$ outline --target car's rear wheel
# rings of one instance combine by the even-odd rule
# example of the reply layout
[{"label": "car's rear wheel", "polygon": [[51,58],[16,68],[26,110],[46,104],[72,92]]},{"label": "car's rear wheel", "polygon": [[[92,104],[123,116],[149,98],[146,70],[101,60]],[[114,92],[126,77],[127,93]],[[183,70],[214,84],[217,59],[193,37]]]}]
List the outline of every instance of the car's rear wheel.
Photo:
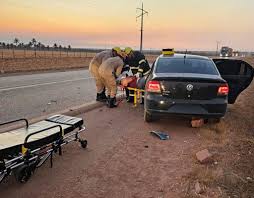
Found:
[{"label": "car's rear wheel", "polygon": [[149,123],[150,122],[154,121],[154,118],[151,113],[150,113],[146,111],[144,111],[144,121]]}]

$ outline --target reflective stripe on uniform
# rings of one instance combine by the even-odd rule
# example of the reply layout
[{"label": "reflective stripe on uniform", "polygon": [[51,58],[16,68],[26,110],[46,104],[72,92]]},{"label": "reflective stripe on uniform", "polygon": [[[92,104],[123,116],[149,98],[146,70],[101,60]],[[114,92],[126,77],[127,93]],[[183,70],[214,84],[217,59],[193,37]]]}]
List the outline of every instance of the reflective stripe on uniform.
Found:
[{"label": "reflective stripe on uniform", "polygon": [[147,60],[143,59],[139,61],[139,64],[142,64],[143,62],[147,62],[145,61]]},{"label": "reflective stripe on uniform", "polygon": [[143,73],[144,70],[142,69],[138,69],[138,73],[139,72]]},{"label": "reflective stripe on uniform", "polygon": [[145,76],[150,73],[150,68],[148,71],[143,74]]},{"label": "reflective stripe on uniform", "polygon": [[130,67],[131,70],[138,69],[140,68],[138,67]]}]

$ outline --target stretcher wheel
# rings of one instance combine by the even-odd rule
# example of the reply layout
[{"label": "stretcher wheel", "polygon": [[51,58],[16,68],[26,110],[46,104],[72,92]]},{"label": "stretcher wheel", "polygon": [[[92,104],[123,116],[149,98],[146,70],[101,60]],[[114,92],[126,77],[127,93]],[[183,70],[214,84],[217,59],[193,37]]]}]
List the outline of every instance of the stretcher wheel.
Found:
[{"label": "stretcher wheel", "polygon": [[14,174],[17,181],[21,183],[25,183],[29,180],[32,175],[31,168],[27,165],[23,165],[19,167],[15,170]]},{"label": "stretcher wheel", "polygon": [[87,144],[88,144],[87,140],[80,140],[81,147],[83,148],[87,148]]}]

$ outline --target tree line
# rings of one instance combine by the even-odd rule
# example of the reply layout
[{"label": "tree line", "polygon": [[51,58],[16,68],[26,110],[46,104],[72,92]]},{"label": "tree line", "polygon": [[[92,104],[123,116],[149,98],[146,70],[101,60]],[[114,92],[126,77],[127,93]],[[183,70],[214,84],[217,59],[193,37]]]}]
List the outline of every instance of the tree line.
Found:
[{"label": "tree line", "polygon": [[30,42],[26,43],[21,42],[18,38],[14,38],[13,42],[12,43],[0,42],[0,47],[6,49],[27,49],[44,50],[48,50],[52,49],[57,50],[66,50],[70,51],[72,49],[71,46],[72,45],[65,46],[59,45],[56,43],[54,43],[51,47],[50,45],[46,45],[38,41],[34,38],[32,38]]}]

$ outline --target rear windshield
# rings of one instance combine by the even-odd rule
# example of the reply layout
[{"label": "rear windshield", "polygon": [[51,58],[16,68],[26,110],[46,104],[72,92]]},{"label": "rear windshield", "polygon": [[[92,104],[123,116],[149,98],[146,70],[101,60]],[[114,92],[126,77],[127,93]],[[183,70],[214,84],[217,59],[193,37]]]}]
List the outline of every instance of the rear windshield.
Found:
[{"label": "rear windshield", "polygon": [[221,49],[221,52],[227,52],[228,51],[227,47],[226,49]]},{"label": "rear windshield", "polygon": [[190,59],[182,59],[164,58],[160,58],[157,63],[156,71],[154,72],[159,73],[194,73],[201,74],[218,75],[218,72],[215,67],[216,67],[214,63],[210,60]]}]

